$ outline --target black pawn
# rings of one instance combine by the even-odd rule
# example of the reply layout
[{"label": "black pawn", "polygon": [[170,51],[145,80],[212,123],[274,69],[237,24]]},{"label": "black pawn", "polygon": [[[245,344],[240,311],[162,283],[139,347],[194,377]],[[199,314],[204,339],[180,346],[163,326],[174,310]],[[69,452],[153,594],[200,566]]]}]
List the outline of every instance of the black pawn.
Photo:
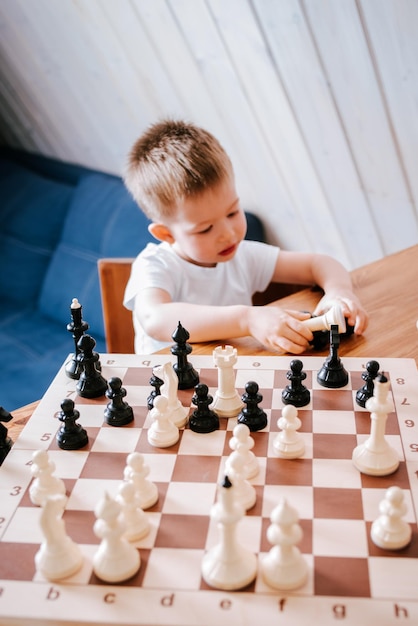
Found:
[{"label": "black pawn", "polygon": [[118,377],[112,377],[108,382],[108,388],[106,392],[106,396],[110,401],[105,408],[104,415],[106,423],[115,427],[123,426],[133,421],[134,419],[133,409],[124,399],[127,393],[125,388],[122,387],[122,380]]},{"label": "black pawn", "polygon": [[90,325],[82,319],[82,307],[75,297],[70,305],[71,322],[67,325],[67,329],[72,335],[74,342],[74,352],[66,364],[65,369],[66,375],[71,378],[78,380],[82,371],[82,367],[77,357],[80,352],[78,345],[79,340],[88,329]]},{"label": "black pawn", "polygon": [[13,443],[11,439],[8,435],[8,429],[4,426],[3,422],[9,422],[13,417],[11,413],[7,411],[2,407],[0,407],[0,465],[2,464],[7,455],[11,448]]},{"label": "black pawn", "polygon": [[148,383],[153,387],[153,389],[147,399],[147,406],[150,411],[154,405],[154,400],[156,396],[161,395],[160,389],[164,382],[164,381],[153,373]]},{"label": "black pawn", "polygon": [[172,366],[178,377],[178,389],[193,389],[199,382],[199,375],[192,365],[192,364],[188,362],[188,356],[192,351],[191,345],[187,342],[190,336],[189,332],[179,322],[177,327],[172,336],[172,338],[175,343],[170,349],[172,354],[177,357],[177,362]]},{"label": "black pawn", "polygon": [[373,396],[374,392],[374,381],[378,375],[380,366],[378,362],[374,360],[370,360],[366,365],[366,370],[362,374],[362,379],[366,382],[356,393],[356,401],[359,406],[365,408],[367,400]]},{"label": "black pawn", "polygon": [[58,416],[58,418],[63,424],[57,432],[56,438],[59,448],[67,450],[75,450],[85,447],[88,443],[88,436],[86,431],[77,421],[80,415],[78,410],[75,409],[75,405],[73,400],[67,397],[61,404],[61,410]]},{"label": "black pawn", "polygon": [[107,390],[107,381],[102,375],[99,360],[99,354],[93,350],[97,342],[89,335],[85,334],[80,339],[77,345],[80,350],[77,358],[82,366],[82,370],[76,386],[77,393],[82,397],[89,398],[95,398],[104,396]]},{"label": "black pawn", "polygon": [[219,429],[219,418],[216,412],[210,409],[209,406],[213,401],[213,397],[208,392],[208,387],[205,383],[200,383],[195,386],[195,392],[192,398],[192,402],[197,408],[192,413],[189,420],[189,426],[192,431],[200,433],[209,433]]},{"label": "black pawn", "polygon": [[317,375],[317,382],[322,386],[329,388],[340,388],[348,384],[349,377],[338,355],[338,350],[340,343],[340,337],[338,331],[338,325],[332,325],[330,332],[330,353]]},{"label": "black pawn", "polygon": [[285,387],[282,392],[282,400],[284,404],[290,404],[296,407],[303,407],[310,403],[310,390],[301,382],[306,379],[306,374],[303,370],[303,363],[300,359],[295,359],[290,362],[290,371],[287,372],[286,377],[291,383]]},{"label": "black pawn", "polygon": [[245,405],[245,406],[238,415],[237,419],[238,423],[244,424],[253,432],[263,429],[267,426],[267,416],[263,409],[258,406],[263,399],[262,395],[258,393],[259,389],[259,385],[254,381],[248,381],[245,386],[245,392],[241,398]]}]

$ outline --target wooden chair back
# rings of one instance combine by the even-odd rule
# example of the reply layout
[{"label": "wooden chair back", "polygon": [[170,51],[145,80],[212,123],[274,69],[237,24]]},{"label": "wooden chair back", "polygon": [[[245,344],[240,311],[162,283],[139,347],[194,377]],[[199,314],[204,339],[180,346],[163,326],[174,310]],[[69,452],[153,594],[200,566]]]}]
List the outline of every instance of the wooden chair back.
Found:
[{"label": "wooden chair back", "polygon": [[98,271],[99,277],[107,352],[126,354],[134,353],[134,332],[132,316],[132,312],[126,309],[123,304],[125,288],[130,275],[133,258],[104,258],[98,260]]}]

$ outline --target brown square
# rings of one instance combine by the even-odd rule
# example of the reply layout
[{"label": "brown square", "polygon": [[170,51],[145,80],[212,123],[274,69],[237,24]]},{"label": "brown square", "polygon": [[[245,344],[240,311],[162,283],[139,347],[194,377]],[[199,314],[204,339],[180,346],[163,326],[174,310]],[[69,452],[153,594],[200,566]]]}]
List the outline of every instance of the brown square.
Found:
[{"label": "brown square", "polygon": [[[298,408],[298,417],[301,421],[301,425],[298,432],[312,432],[312,411],[308,409]],[[282,416],[282,409],[272,409],[271,413],[270,426],[270,432],[279,432],[279,428],[277,422]]]},{"label": "brown square", "polygon": [[[34,560],[35,555],[39,549],[39,544],[21,543],[0,543],[0,579],[9,580],[31,581],[35,575],[36,571]],[[30,533],[30,528],[27,532]]]},{"label": "brown square", "polygon": [[[123,581],[123,585],[127,587],[141,587],[143,582],[147,564],[149,559],[150,551],[142,549],[139,550],[140,554],[140,565],[139,569],[136,574],[127,580]],[[113,585],[116,583],[110,583],[106,582],[98,578],[95,574],[93,570],[88,583],[90,585],[97,585],[104,586],[109,585]]]},{"label": "brown square", "polygon": [[[279,389],[283,389],[289,384],[289,380],[287,377],[287,373],[291,371],[290,368],[290,364],[292,359],[289,359],[289,370],[276,370],[274,376],[274,388]],[[312,387],[312,370],[307,370],[301,369],[306,374],[306,378],[301,382],[305,387],[310,388]]]},{"label": "brown square", "polygon": [[143,368],[139,367],[129,367],[126,372],[123,378],[123,386],[149,386],[151,394],[152,388],[149,382],[152,376],[152,368],[150,367]]},{"label": "brown square", "polygon": [[335,389],[315,389],[312,395],[312,405],[314,410],[353,411],[353,396],[351,390]]},{"label": "brown square", "polygon": [[313,457],[320,459],[351,459],[353,450],[357,445],[357,439],[355,435],[349,435],[314,433],[313,436]]},{"label": "brown square", "polygon": [[87,458],[84,466],[80,474],[80,478],[113,479],[119,477],[123,481],[123,473],[126,465],[127,453],[120,453],[90,452]]},{"label": "brown square", "polygon": [[64,511],[63,518],[65,524],[66,532],[71,538],[74,541],[78,544],[97,544],[101,541],[94,533],[93,528],[96,518],[93,511],[75,510],[68,509]]},{"label": "brown square", "polygon": [[360,489],[336,488],[314,488],[313,492],[314,506],[314,518],[341,519],[358,519],[363,520],[363,507]]},{"label": "brown square", "polygon": [[266,469],[266,474],[265,485],[285,485],[312,486],[312,459],[293,459],[267,458]]},{"label": "brown square", "polygon": [[400,462],[398,469],[394,472],[386,476],[373,476],[361,473],[361,483],[363,488],[375,488],[386,489],[395,484],[402,489],[410,489],[409,481],[406,464],[405,462]]},{"label": "brown square", "polygon": [[210,519],[209,516],[190,515],[162,514],[155,541],[155,547],[193,549],[204,549],[206,541]]},{"label": "brown square", "polygon": [[357,558],[341,558],[316,556],[314,559],[314,594],[320,596],[361,597],[371,597],[367,559]]},{"label": "brown square", "polygon": [[218,479],[221,458],[218,456],[194,455],[178,455],[175,462],[171,482],[185,482],[216,483]]},{"label": "brown square", "polygon": [[416,524],[411,524],[411,528],[412,532],[411,541],[406,547],[398,550],[387,550],[379,547],[371,540],[371,530],[372,522],[366,522],[368,545],[369,555],[374,557],[379,556],[398,558],[411,558],[418,559],[418,533]]},{"label": "brown square", "polygon": [[[88,437],[88,441],[87,445],[80,449],[86,451],[91,451],[96,438],[100,432],[100,428],[96,427],[89,427],[87,430]],[[59,450],[60,448],[57,442],[55,434],[54,435],[49,446],[49,450]],[[57,432],[61,425],[60,421],[57,426]],[[82,419],[80,416],[80,420],[78,423],[82,425]]]}]

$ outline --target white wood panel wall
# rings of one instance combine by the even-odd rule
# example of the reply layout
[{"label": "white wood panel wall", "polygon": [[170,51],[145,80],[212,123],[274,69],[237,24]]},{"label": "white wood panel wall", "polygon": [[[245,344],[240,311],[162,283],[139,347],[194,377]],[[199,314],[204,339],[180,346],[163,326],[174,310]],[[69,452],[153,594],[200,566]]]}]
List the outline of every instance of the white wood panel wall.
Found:
[{"label": "white wood panel wall", "polygon": [[330,252],[352,269],[418,242],[418,0],[0,0],[0,141],[5,144],[120,174],[131,144],[149,124],[165,116],[180,117],[196,122],[216,134],[232,156],[243,206],[262,217],[270,241],[286,248]]}]

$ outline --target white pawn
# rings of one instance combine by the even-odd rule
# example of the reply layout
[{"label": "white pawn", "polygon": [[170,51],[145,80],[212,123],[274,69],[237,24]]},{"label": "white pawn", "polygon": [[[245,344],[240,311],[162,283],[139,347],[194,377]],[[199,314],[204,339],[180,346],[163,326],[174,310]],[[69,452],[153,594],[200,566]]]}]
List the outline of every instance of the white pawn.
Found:
[{"label": "white pawn", "polygon": [[241,455],[239,451],[233,451],[226,460],[225,465],[225,472],[230,479],[234,487],[234,496],[237,502],[238,502],[247,510],[253,507],[256,501],[256,492],[254,487],[245,477],[245,458]]},{"label": "white pawn", "polygon": [[277,424],[281,431],[276,437],[273,443],[273,448],[277,455],[284,458],[297,458],[303,456],[305,449],[304,440],[297,431],[301,425],[301,421],[298,416],[298,411],[296,407],[290,404],[284,406],[282,412],[282,416],[278,419]]},{"label": "white pawn", "polygon": [[248,585],[255,579],[257,572],[257,558],[252,552],[237,542],[236,529],[237,525],[244,515],[244,509],[234,497],[234,486],[226,475],[224,481],[220,488],[217,502],[212,506],[211,517],[217,524],[220,534],[220,541],[205,554],[202,561],[202,575],[207,584],[215,588],[225,590],[233,590],[240,589]]},{"label": "white pawn", "polygon": [[273,546],[270,551],[264,558],[261,565],[262,575],[267,584],[274,588],[287,590],[299,588],[305,583],[308,575],[308,565],[296,545],[302,539],[303,533],[298,521],[297,511],[287,503],[286,498],[282,499],[272,512],[270,519],[272,523],[267,530],[267,538]]},{"label": "white pawn", "polygon": [[179,428],[172,422],[168,404],[168,400],[165,396],[161,395],[154,398],[153,408],[150,413],[150,416],[153,421],[147,433],[148,442],[153,446],[163,448],[174,445],[179,439]]},{"label": "white pawn", "polygon": [[[157,366],[153,368],[153,373],[165,382],[160,389],[161,395],[165,396],[168,400],[168,408],[172,421],[179,429],[186,425],[190,409],[182,405],[178,396],[178,377],[171,362],[167,362],[163,365]],[[154,400],[154,407],[155,405],[155,398]]]},{"label": "white pawn", "polygon": [[235,387],[235,373],[233,368],[237,361],[237,349],[229,345],[224,346],[226,347],[218,346],[214,349],[213,354],[214,362],[218,370],[218,387],[215,393],[213,401],[210,408],[216,412],[219,416],[228,418],[237,416],[244,405],[242,400]]},{"label": "white pawn", "polygon": [[244,468],[244,475],[246,479],[254,478],[259,471],[259,463],[257,458],[252,451],[254,444],[254,440],[251,436],[251,432],[246,424],[237,424],[233,430],[233,436],[230,440],[229,445],[233,451],[238,451],[244,458],[245,463]]},{"label": "white pawn", "polygon": [[67,499],[67,497],[61,494],[55,494],[46,498],[44,502],[40,518],[40,524],[45,540],[41,545],[35,556],[35,562],[36,568],[47,580],[59,580],[70,576],[76,573],[81,567],[83,563],[83,557],[80,549],[66,533],[65,523],[62,517]]},{"label": "white pawn", "polygon": [[140,566],[140,552],[124,538],[125,525],[120,521],[121,505],[106,493],[104,497],[95,508],[96,521],[93,528],[95,533],[101,540],[100,545],[93,558],[93,571],[103,581],[112,583],[121,582],[134,576]]},{"label": "white pawn", "polygon": [[150,529],[150,525],[148,517],[140,507],[133,483],[129,482],[123,482],[120,486],[118,492],[117,500],[121,505],[122,508],[121,515],[126,528],[123,536],[129,541],[136,541],[141,539],[149,533]]},{"label": "white pawn", "polygon": [[135,488],[136,493],[138,497],[139,505],[143,509],[147,509],[153,506],[158,500],[159,495],[157,486],[154,483],[147,479],[150,469],[145,463],[144,457],[138,452],[133,452],[127,456],[127,464],[124,470],[124,479],[129,482],[132,482]]},{"label": "white pawn", "polygon": [[55,468],[55,464],[49,460],[47,451],[43,450],[38,450],[33,453],[32,459],[33,463],[31,469],[32,474],[35,478],[29,489],[30,499],[34,505],[42,506],[48,496],[58,494],[65,495],[66,491],[64,482],[59,478],[53,475]]},{"label": "white pawn", "polygon": [[377,546],[385,549],[394,550],[400,549],[405,547],[410,543],[412,534],[410,525],[401,518],[406,514],[407,509],[402,489],[397,486],[392,486],[386,491],[385,496],[378,507],[381,514],[373,523],[371,529],[371,537],[373,541]]}]

